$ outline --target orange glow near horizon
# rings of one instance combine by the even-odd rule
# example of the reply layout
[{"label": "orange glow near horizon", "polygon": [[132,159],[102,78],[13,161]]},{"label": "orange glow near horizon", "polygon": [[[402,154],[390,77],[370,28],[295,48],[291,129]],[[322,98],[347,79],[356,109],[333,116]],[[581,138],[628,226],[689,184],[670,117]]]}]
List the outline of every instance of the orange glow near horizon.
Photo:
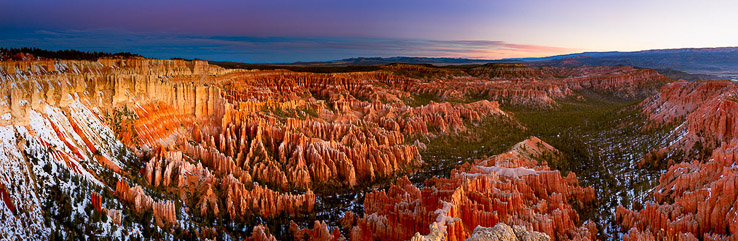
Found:
[{"label": "orange glow near horizon", "polygon": [[633,51],[653,49],[738,46],[738,0],[710,0],[700,1],[674,0],[624,1],[576,0],[547,1],[541,0],[500,1],[478,0],[453,1],[439,0],[406,0],[402,1],[380,0],[363,2],[332,0],[298,1],[294,0],[274,1],[201,2],[193,0],[175,1],[170,0],[156,1],[135,0],[118,2],[112,1],[78,0],[73,3],[43,0],[0,1],[0,47],[36,47],[50,49],[76,49],[89,51],[134,52],[150,57],[165,58],[177,57],[261,63],[277,62],[337,60],[342,58],[408,56],[477,58],[488,59],[538,57],[590,51]]}]

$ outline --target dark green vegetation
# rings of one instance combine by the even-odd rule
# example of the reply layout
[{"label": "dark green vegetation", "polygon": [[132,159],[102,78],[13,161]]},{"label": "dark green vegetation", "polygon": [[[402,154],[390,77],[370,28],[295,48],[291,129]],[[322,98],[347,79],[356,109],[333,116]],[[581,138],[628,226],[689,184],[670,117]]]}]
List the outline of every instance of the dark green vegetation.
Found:
[{"label": "dark green vegetation", "polygon": [[271,113],[273,116],[283,118],[293,118],[297,119],[304,120],[309,116],[314,117],[318,117],[317,111],[313,108],[307,107],[299,109],[286,109],[276,106],[277,107],[264,105],[261,109],[262,112],[267,113]]},{"label": "dark green vegetation", "polygon": [[621,99],[605,94],[590,92],[578,92],[584,99],[569,98],[558,101],[561,105],[553,111],[528,110],[521,108],[506,108],[521,124],[528,128],[526,133],[538,137],[561,151],[563,158],[549,161],[550,168],[561,170],[564,176],[570,171],[575,171],[582,186],[591,186],[595,188],[598,201],[595,207],[577,207],[581,222],[590,218],[597,222],[601,239],[614,239],[618,229],[615,218],[615,209],[619,204],[628,207],[639,205],[648,198],[648,191],[657,184],[659,172],[654,169],[640,169],[637,164],[641,157],[659,144],[668,135],[668,128],[653,129],[645,128],[646,120],[639,108],[640,99],[632,100]]},{"label": "dark green vegetation", "polygon": [[0,48],[0,60],[10,59],[15,60],[19,60],[19,54],[30,54],[36,57],[51,59],[74,60],[85,60],[96,61],[100,58],[122,58],[141,57],[140,55],[127,52],[114,53],[100,52],[89,52],[70,49],[54,51],[35,48],[29,48],[26,47],[22,48],[12,48],[8,49],[4,48]]},{"label": "dark green vegetation", "polygon": [[[536,136],[558,149],[562,156],[554,158],[544,158],[552,169],[560,170],[564,176],[571,172],[575,172],[582,186],[591,186],[595,188],[598,201],[594,206],[580,207],[573,203],[580,216],[580,222],[592,220],[597,223],[601,238],[606,240],[617,238],[618,228],[615,218],[615,208],[619,205],[629,207],[642,205],[649,198],[648,191],[658,183],[659,168],[639,168],[638,163],[642,157],[666,139],[672,126],[657,128],[646,128],[646,117],[641,114],[639,104],[643,99],[633,99],[621,98],[608,93],[601,93],[589,91],[580,91],[570,98],[557,100],[558,105],[551,109],[543,109],[509,105],[501,107],[513,118],[490,118],[477,125],[468,124],[468,131],[459,135],[444,135],[437,138],[419,138],[427,145],[427,149],[420,152],[425,162],[422,169],[411,176],[411,180],[418,185],[431,176],[447,176],[453,168],[460,164],[504,152],[517,143],[531,136]],[[433,96],[413,96],[418,100],[434,100]],[[413,142],[417,137],[409,139]]]},{"label": "dark green vegetation", "polygon": [[517,143],[526,139],[529,137],[523,127],[518,124],[517,122],[506,117],[490,117],[478,124],[465,123],[468,128],[466,132],[462,133],[446,135],[434,138],[419,137],[415,138],[409,138],[411,142],[417,139],[426,144],[427,149],[419,151],[424,161],[423,167],[410,178],[415,183],[421,183],[432,176],[447,177],[456,166],[465,162],[473,163],[474,160],[502,153],[506,151]]},{"label": "dark green vegetation", "polygon": [[454,103],[470,103],[481,100],[481,98],[473,98],[469,97],[457,98],[440,98],[432,94],[421,94],[417,95],[413,95],[409,98],[403,100],[405,104],[411,107],[417,107],[430,104],[430,102],[443,103],[443,102]]},{"label": "dark green vegetation", "polygon": [[335,66],[358,65],[382,65],[396,63],[421,64],[452,65],[475,64],[482,64],[495,61],[493,60],[467,59],[468,58],[451,58],[417,57],[413,57],[399,56],[397,57],[360,57],[344,59],[332,61],[300,62],[292,63],[288,65],[318,66]]},{"label": "dark green vegetation", "polygon": [[380,69],[380,66],[353,66],[355,65],[347,66],[308,66],[290,65],[268,64],[254,64],[233,62],[221,61],[209,61],[209,63],[228,69],[248,69],[271,70],[282,69],[300,72],[323,73],[334,73],[357,72],[374,71]]},{"label": "dark green vegetation", "polygon": [[110,237],[103,237],[105,225],[111,222],[106,214],[95,210],[90,202],[91,194],[96,193],[101,194],[104,207],[121,208],[120,204],[113,198],[112,193],[105,190],[100,186],[87,181],[79,175],[72,175],[72,171],[61,166],[50,157],[51,149],[40,152],[41,159],[28,152],[26,154],[30,162],[35,168],[33,178],[38,181],[36,188],[44,191],[45,200],[41,203],[45,225],[51,228],[49,240],[80,240],[90,238],[97,240],[114,240]]},{"label": "dark green vegetation", "polygon": [[101,118],[111,127],[114,133],[118,139],[123,140],[128,137],[132,143],[137,146],[141,143],[139,143],[138,135],[134,128],[134,123],[138,118],[134,111],[130,109],[126,106],[122,106],[124,107],[116,108],[112,113],[103,113]]},{"label": "dark green vegetation", "polygon": [[[673,126],[657,128],[646,128],[646,117],[641,114],[640,102],[657,91],[660,83],[640,92],[635,98],[628,98],[616,93],[595,92],[586,90],[578,91],[569,98],[556,100],[557,104],[551,108],[529,107],[517,105],[503,105],[502,109],[511,117],[490,117],[475,124],[466,122],[467,130],[460,133],[439,134],[437,130],[431,130],[435,136],[407,136],[407,144],[413,143],[417,140],[425,144],[426,148],[420,150],[424,165],[414,170],[406,170],[366,185],[361,185],[351,190],[336,188],[316,189],[317,199],[315,212],[297,217],[282,217],[267,219],[256,218],[250,223],[262,223],[269,227],[272,233],[281,238],[289,237],[288,227],[290,220],[303,227],[311,227],[314,220],[325,220],[331,226],[337,226],[340,216],[348,210],[361,215],[364,194],[374,188],[385,189],[398,177],[409,175],[412,182],[419,187],[430,177],[445,177],[460,164],[467,163],[507,151],[515,144],[532,136],[536,136],[558,149],[561,155],[556,157],[542,157],[552,169],[560,170],[565,177],[570,172],[575,172],[582,186],[592,186],[595,190],[598,201],[591,206],[582,207],[572,203],[580,215],[580,223],[590,219],[597,223],[601,239],[606,240],[616,239],[620,231],[615,218],[615,209],[619,204],[629,208],[638,208],[650,198],[649,192],[657,183],[661,167],[641,168],[638,164],[643,157],[666,139]],[[433,95],[413,95],[403,101],[410,106],[426,105],[432,101],[467,103],[481,100],[482,96],[468,96],[462,100],[443,100]],[[502,68],[513,68],[519,66],[505,66],[498,64],[492,64],[482,67],[465,66],[457,69],[448,66],[448,72],[464,71],[468,73],[477,70],[492,77]],[[413,77],[424,78],[435,78],[446,73],[441,71]],[[231,232],[237,232],[238,228],[226,228]],[[291,113],[284,116],[294,117]],[[342,230],[345,235],[348,230]]]}]

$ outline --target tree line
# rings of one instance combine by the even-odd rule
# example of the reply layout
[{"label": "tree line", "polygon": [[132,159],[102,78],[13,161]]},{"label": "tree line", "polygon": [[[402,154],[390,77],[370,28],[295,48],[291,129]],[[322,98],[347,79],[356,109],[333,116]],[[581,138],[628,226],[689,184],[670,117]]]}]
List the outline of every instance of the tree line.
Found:
[{"label": "tree line", "polygon": [[59,50],[55,51],[35,48],[22,47],[24,48],[0,48],[0,56],[4,59],[17,59],[20,53],[26,54],[30,54],[36,57],[51,59],[74,60],[86,60],[95,61],[100,58],[119,58],[142,57],[142,56],[128,52],[113,53],[92,51],[93,52],[74,50],[75,49]]}]

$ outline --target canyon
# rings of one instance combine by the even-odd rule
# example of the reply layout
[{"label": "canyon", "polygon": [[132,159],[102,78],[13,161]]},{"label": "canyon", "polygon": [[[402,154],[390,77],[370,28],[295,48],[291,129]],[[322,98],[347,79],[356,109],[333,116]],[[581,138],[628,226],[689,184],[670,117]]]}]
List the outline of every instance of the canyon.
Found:
[{"label": "canyon", "polygon": [[[674,81],[653,70],[625,66],[535,67],[514,62],[455,67],[403,64],[384,65],[373,71],[310,72],[225,68],[200,60],[126,58],[101,58],[96,61],[43,59],[24,55],[21,60],[0,60],[0,197],[0,237],[11,239],[118,237],[122,239],[291,240],[503,240],[692,239],[731,240],[736,216],[735,168],[738,128],[737,87],[730,81]],[[637,184],[624,179],[643,178]]]},{"label": "canyon", "polygon": [[736,206],[738,198],[735,194],[736,150],[736,105],[735,96],[738,92],[736,84],[729,81],[702,81],[698,82],[674,82],[663,87],[658,95],[644,102],[644,111],[654,125],[666,122],[679,122],[667,144],[648,157],[650,161],[674,163],[660,176],[659,181],[653,192],[654,199],[646,203],[642,209],[630,210],[621,206],[617,208],[617,218],[627,232],[623,238],[627,240],[659,239],[706,240],[731,240],[736,229]]}]

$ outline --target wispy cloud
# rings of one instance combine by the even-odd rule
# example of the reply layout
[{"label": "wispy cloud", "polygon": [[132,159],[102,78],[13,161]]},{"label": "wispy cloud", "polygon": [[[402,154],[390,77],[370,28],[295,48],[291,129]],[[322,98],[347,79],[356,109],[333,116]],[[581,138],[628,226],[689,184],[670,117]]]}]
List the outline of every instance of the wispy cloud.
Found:
[{"label": "wispy cloud", "polygon": [[440,45],[450,46],[454,46],[460,49],[477,49],[475,50],[484,49],[495,49],[506,50],[535,53],[536,52],[567,52],[576,51],[576,49],[566,48],[551,46],[531,45],[510,43],[503,41],[479,40],[435,40],[430,42],[436,43]]},{"label": "wispy cloud", "polygon": [[551,46],[532,45],[509,43],[504,41],[482,40],[440,40],[384,38],[330,37],[266,37],[244,36],[190,36],[128,32],[100,29],[98,30],[80,30],[58,31],[39,30],[26,32],[0,33],[0,45],[10,47],[28,46],[55,49],[63,49],[72,48],[84,50],[107,51],[117,52],[122,51],[136,52],[146,56],[163,58],[178,57],[251,62],[282,62],[324,60],[331,60],[350,57],[422,56],[427,57],[457,57],[494,59],[500,58],[542,56],[574,52],[578,50]]}]

